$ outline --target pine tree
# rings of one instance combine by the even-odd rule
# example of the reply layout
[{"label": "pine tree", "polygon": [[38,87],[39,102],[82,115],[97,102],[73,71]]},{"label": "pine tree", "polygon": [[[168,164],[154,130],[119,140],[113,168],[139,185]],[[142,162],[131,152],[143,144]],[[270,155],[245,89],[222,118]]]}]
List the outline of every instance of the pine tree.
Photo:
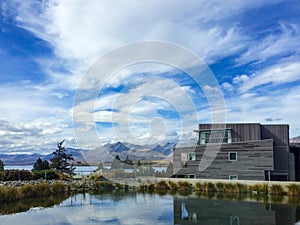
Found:
[{"label": "pine tree", "polygon": [[118,155],[116,155],[115,158],[112,163],[111,168],[112,169],[120,169],[122,167],[120,159]]},{"label": "pine tree", "polygon": [[0,171],[4,171],[4,164],[2,160],[0,160]]},{"label": "pine tree", "polygon": [[32,171],[39,171],[43,169],[43,162],[41,158],[38,158],[36,162],[34,163]]},{"label": "pine tree", "polygon": [[65,150],[65,147],[62,146],[65,140],[64,140],[57,144],[57,150],[53,152],[54,156],[54,157],[50,159],[51,163],[51,167],[59,171],[66,173],[73,174],[74,169],[73,164],[68,163],[71,161],[74,161],[74,159],[71,154],[67,154]]}]

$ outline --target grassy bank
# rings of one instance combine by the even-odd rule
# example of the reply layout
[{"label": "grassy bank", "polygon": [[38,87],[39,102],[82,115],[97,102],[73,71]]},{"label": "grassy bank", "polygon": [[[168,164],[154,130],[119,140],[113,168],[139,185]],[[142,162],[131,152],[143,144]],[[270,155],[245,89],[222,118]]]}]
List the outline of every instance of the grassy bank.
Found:
[{"label": "grassy bank", "polygon": [[140,190],[145,191],[173,191],[188,192],[193,191],[205,193],[225,193],[229,194],[232,193],[243,194],[247,194],[251,196],[257,195],[258,196],[278,195],[287,196],[300,196],[300,184],[290,183],[292,184],[280,184],[280,182],[275,183],[261,182],[254,182],[253,184],[245,182],[246,183],[238,182],[223,182],[219,181],[209,182],[196,182],[192,180],[180,180],[176,181],[176,179],[163,179],[159,181],[157,179],[154,181],[149,180],[140,185]]},{"label": "grassy bank", "polygon": [[70,181],[71,182],[58,181],[50,183],[43,181],[39,181],[39,183],[30,184],[26,183],[21,185],[5,187],[0,187],[0,202],[14,201],[28,198],[47,197],[82,192],[89,192],[98,193],[110,191],[136,191],[150,193],[166,194],[168,193],[172,194],[189,195],[192,193],[199,195],[226,197],[235,196],[234,198],[244,198],[244,196],[255,199],[270,197],[275,200],[279,199],[283,196],[300,196],[300,184],[294,183],[282,185],[278,182],[277,183],[259,182],[223,182],[219,181],[209,182],[191,180],[169,179],[157,179],[153,180],[149,179],[147,180],[141,180],[133,182],[128,181],[124,183],[113,182],[108,180],[96,181],[98,180]]},{"label": "grassy bank", "polygon": [[70,186],[62,183],[57,182],[59,183],[50,184],[41,182],[41,183],[35,185],[27,184],[23,185],[19,187],[0,187],[0,202],[4,202],[13,201],[29,198],[47,197],[60,195],[67,194],[70,192]]}]

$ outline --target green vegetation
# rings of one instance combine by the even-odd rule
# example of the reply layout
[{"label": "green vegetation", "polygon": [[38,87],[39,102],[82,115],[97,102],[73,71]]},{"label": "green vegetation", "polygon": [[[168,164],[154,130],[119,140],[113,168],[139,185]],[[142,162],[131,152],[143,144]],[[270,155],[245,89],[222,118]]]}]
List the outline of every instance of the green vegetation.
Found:
[{"label": "green vegetation", "polygon": [[71,154],[67,154],[65,150],[65,147],[62,146],[65,140],[64,140],[57,144],[57,150],[53,152],[54,156],[54,157],[50,159],[51,163],[51,167],[55,169],[64,173],[71,174],[75,173],[74,172],[74,169],[73,164],[70,164],[70,161],[74,162],[74,159]]},{"label": "green vegetation", "polygon": [[0,172],[4,170],[4,164],[2,160],[0,160]]},{"label": "green vegetation", "polygon": [[293,196],[295,195],[300,196],[300,183],[299,185],[295,184],[290,184],[288,187],[288,195],[292,195]]},{"label": "green vegetation", "polygon": [[23,180],[21,181],[30,180],[34,180],[35,178],[34,174],[32,172],[25,170],[5,170],[1,172],[0,173],[0,180],[3,181],[14,181]]},{"label": "green vegetation", "polygon": [[32,171],[38,171],[45,170],[49,170],[50,168],[49,162],[46,160],[43,161],[41,158],[38,158],[36,162],[34,163]]},{"label": "green vegetation", "polygon": [[27,198],[44,197],[48,197],[54,195],[66,194],[69,192],[69,188],[65,185],[61,183],[56,183],[51,185],[46,183],[38,183],[40,184],[33,185],[27,184],[20,187],[14,187],[6,188],[0,187],[0,202],[14,201]]},{"label": "green vegetation", "polygon": [[248,187],[250,195],[266,196],[268,195],[268,185],[266,184],[258,184],[254,185],[251,185]]},{"label": "green vegetation", "polygon": [[34,171],[33,173],[35,177],[35,179],[40,179],[51,180],[55,180],[59,179],[59,175],[56,171],[50,170],[44,170],[40,171]]},{"label": "green vegetation", "polygon": [[284,195],[286,194],[286,190],[285,192],[282,186],[277,184],[273,184],[270,189],[270,194],[273,195]]}]

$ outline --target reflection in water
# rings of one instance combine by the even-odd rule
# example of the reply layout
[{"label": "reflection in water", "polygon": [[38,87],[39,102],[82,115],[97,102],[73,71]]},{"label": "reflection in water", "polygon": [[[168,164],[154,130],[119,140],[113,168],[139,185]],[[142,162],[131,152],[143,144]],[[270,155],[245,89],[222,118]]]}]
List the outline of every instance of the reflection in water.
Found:
[{"label": "reflection in water", "polygon": [[222,224],[239,225],[250,224],[248,225],[258,224],[290,225],[295,223],[300,220],[300,208],[295,206],[279,204],[264,203],[244,201],[228,200],[197,198],[187,198],[176,196],[174,199],[174,224],[179,224],[183,225],[190,224],[206,224],[217,225]]},{"label": "reflection in water", "polygon": [[[247,224],[251,225],[256,224],[264,225],[268,224],[279,225],[291,225],[300,220],[300,208],[292,205],[284,204],[275,204],[251,201],[222,199],[199,197],[179,196],[133,193],[114,192],[109,194],[80,194],[69,197],[46,198],[32,199],[6,204],[0,204],[0,224],[20,224],[24,225],[47,224],[128,224],[179,224],[183,225],[188,224],[228,224],[232,225]],[[14,213],[13,215],[2,215]]]},{"label": "reflection in water", "polygon": [[2,202],[0,205],[0,215],[12,214],[16,213],[25,212],[33,208],[41,207],[45,208],[54,206],[59,204],[71,196],[67,195],[59,195],[57,196],[46,197],[40,198],[36,198],[22,199],[22,200],[5,203]]}]

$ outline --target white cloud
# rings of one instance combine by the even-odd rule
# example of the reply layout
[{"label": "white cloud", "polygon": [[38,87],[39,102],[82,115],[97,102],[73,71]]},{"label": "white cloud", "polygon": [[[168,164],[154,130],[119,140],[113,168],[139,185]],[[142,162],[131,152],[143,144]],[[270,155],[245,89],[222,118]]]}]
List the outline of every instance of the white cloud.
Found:
[{"label": "white cloud", "polygon": [[289,63],[283,63],[272,66],[257,72],[254,74],[249,78],[244,79],[242,84],[239,90],[243,93],[258,87],[261,85],[271,85],[273,86],[283,84],[291,83],[300,80],[300,63],[298,62],[291,62]]},{"label": "white cloud", "polygon": [[[6,94],[0,97],[1,105],[0,118],[20,124],[25,133],[36,131],[36,137],[48,137],[52,141],[60,135],[71,137],[70,121],[72,119],[68,108],[79,109],[75,119],[80,123],[86,137],[95,129],[95,121],[116,123],[120,132],[126,134],[129,121],[131,128],[130,133],[139,138],[151,138],[147,125],[157,114],[157,109],[174,109],[181,115],[182,131],[178,130],[179,125],[170,118],[164,118],[166,133],[175,130],[183,137],[187,137],[186,131],[195,129],[198,119],[205,121],[211,120],[212,114],[206,104],[192,102],[189,98],[198,95],[186,84],[176,84],[169,80],[157,80],[144,76],[136,81],[138,73],[152,74],[175,70],[171,67],[163,65],[141,64],[122,69],[108,80],[103,75],[87,82],[81,86],[84,99],[73,107],[68,98],[69,92],[76,90],[88,68],[100,57],[111,50],[127,43],[144,40],[160,40],[174,42],[192,50],[209,63],[216,62],[220,59],[242,53],[236,62],[239,66],[251,62],[261,62],[276,58],[273,63],[277,63],[250,75],[244,74],[234,77],[232,83],[224,82],[221,87],[232,94],[239,92],[241,96],[227,99],[229,118],[237,121],[246,119],[255,122],[264,118],[278,118],[274,113],[283,106],[275,105],[282,100],[274,95],[265,96],[258,94],[256,89],[262,85],[274,86],[299,81],[300,64],[292,55],[300,48],[299,39],[300,32],[298,25],[281,23],[277,32],[266,33],[264,39],[254,39],[244,27],[240,27],[236,19],[246,11],[256,9],[268,4],[274,4],[273,0],[263,1],[243,1],[235,0],[230,3],[218,0],[210,1],[192,1],[188,3],[181,1],[154,1],[150,0],[129,2],[116,1],[112,2],[92,0],[88,2],[77,0],[23,1],[13,0],[1,2],[1,14],[7,18],[14,18],[18,26],[31,32],[36,36],[48,42],[52,47],[54,55],[35,59],[42,67],[48,76],[47,81],[42,84],[34,85],[27,83],[20,87],[6,85],[2,91]],[[119,93],[101,95],[98,101],[90,98],[103,84],[115,88],[123,84],[126,88]],[[12,138],[17,133],[10,133],[12,144],[22,149],[37,141],[24,135],[21,142]],[[103,128],[104,132],[98,134],[100,141],[107,141],[114,135],[111,129]],[[155,96],[166,101],[144,101],[143,96]],[[286,101],[287,107],[292,107],[288,93],[279,93]],[[216,89],[205,85],[204,91],[216,94]],[[297,93],[288,91],[294,101],[298,100]],[[285,113],[295,119],[295,112],[290,109]],[[98,112],[92,114],[91,104]],[[159,129],[159,123],[153,125],[154,130]],[[1,134],[8,134],[4,127]],[[115,109],[119,111],[111,112],[106,109]],[[49,144],[44,141],[40,148]],[[287,61],[277,58],[285,56]],[[216,114],[225,112],[216,110]],[[156,140],[163,138],[156,135]],[[140,128],[137,124],[144,124]]]},{"label": "white cloud", "polygon": [[295,53],[295,50],[300,49],[300,41],[299,43],[300,30],[298,26],[294,24],[284,24],[282,23],[278,25],[280,26],[279,32],[272,32],[266,35],[266,37],[262,40],[254,40],[252,44],[250,45],[248,50],[237,59],[237,64],[244,64],[255,61],[263,62],[273,57],[280,57],[278,56],[284,57]]}]

